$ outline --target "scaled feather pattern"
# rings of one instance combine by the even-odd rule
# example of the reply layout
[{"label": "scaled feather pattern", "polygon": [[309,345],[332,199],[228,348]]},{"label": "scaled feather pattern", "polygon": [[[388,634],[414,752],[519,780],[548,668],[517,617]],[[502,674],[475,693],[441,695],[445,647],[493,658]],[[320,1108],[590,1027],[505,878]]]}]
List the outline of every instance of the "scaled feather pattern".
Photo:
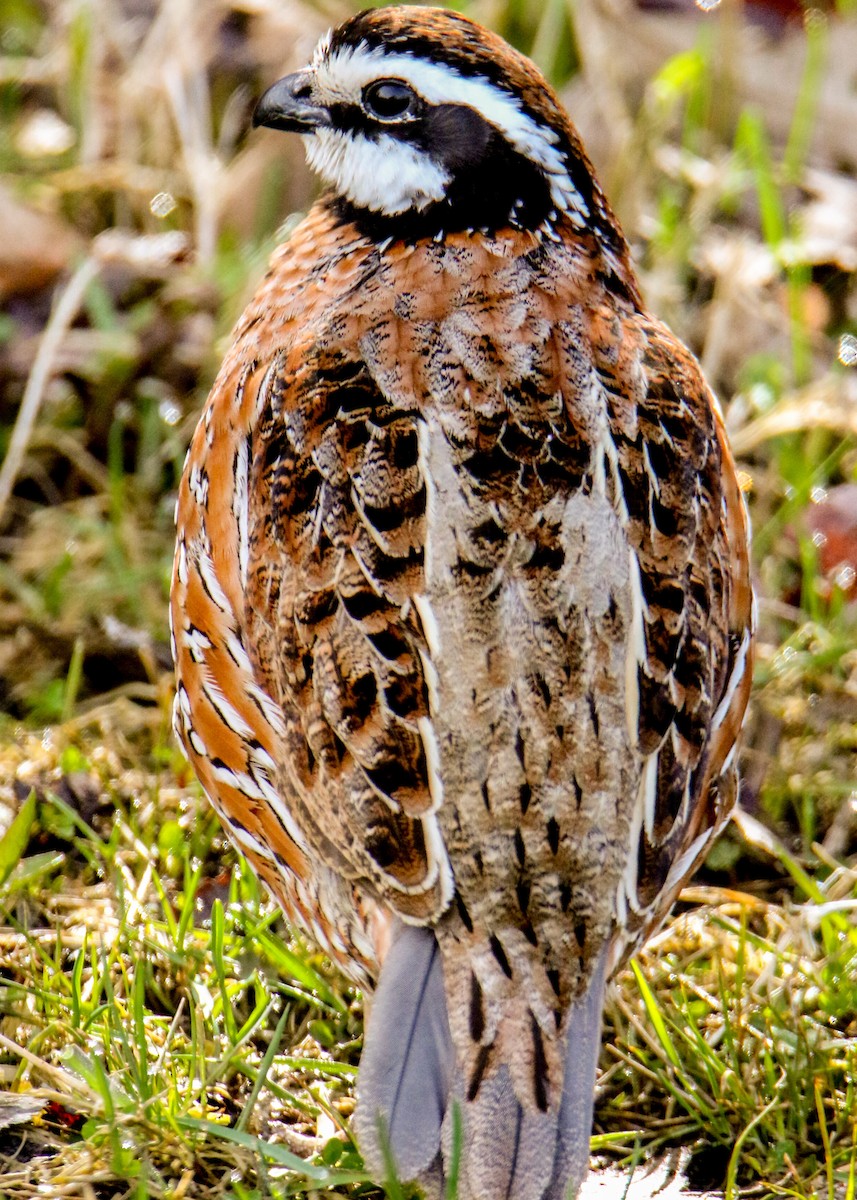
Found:
[{"label": "scaled feather pattern", "polygon": [[368,992],[374,991],[358,1084],[357,1137],[369,1167],[383,1175],[389,1148],[399,1174],[440,1197],[456,1153],[460,1200],[568,1200],[586,1172],[604,982],[658,925],[729,815],[737,794],[734,752],[751,682],[753,617],[746,514],[718,406],[690,352],[644,308],[626,244],[569,118],[535,67],[494,35],[453,12],[407,7],[364,12],[330,34],[307,69],[277,83],[260,101],[256,122],[303,135],[310,160],[331,188],[279,249],[239,324],[196,431],[181,484],[171,610],[177,678],[176,727],[192,764],[227,830],[295,924]]}]

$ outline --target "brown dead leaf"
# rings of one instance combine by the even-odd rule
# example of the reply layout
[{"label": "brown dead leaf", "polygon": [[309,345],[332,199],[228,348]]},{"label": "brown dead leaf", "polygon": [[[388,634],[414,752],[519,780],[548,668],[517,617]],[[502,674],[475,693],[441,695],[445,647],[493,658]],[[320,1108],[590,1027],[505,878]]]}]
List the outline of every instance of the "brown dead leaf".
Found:
[{"label": "brown dead leaf", "polygon": [[82,246],[81,238],[58,217],[26,205],[14,197],[8,189],[0,185],[0,226],[3,230],[3,236],[0,240],[0,300],[15,293],[31,293],[51,283],[71,262]]}]

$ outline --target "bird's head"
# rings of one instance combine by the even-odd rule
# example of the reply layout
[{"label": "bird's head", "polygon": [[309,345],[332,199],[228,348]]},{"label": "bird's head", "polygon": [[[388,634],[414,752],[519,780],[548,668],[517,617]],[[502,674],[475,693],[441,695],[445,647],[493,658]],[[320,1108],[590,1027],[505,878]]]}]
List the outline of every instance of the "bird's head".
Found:
[{"label": "bird's head", "polygon": [[561,219],[575,228],[621,238],[570,120],[538,68],[497,36],[459,14],[434,8],[394,7],[359,13],[322,39],[308,67],[277,82],[260,98],[253,122],[303,135],[309,163],[345,206],[393,231],[404,223],[427,233],[484,227],[550,228]]}]

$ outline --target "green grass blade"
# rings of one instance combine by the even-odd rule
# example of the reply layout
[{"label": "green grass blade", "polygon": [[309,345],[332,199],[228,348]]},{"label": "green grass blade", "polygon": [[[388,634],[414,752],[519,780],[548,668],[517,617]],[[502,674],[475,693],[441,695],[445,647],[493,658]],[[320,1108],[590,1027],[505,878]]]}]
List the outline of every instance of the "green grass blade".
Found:
[{"label": "green grass blade", "polygon": [[340,1013],[346,1012],[346,1006],[325,981],[308,963],[302,960],[273,935],[265,931],[261,931],[255,936],[260,947],[280,973],[287,976],[301,984],[310,992],[316,993],[320,998]]},{"label": "green grass blade", "polygon": [[817,107],[824,75],[828,38],[828,22],[821,9],[807,9],[804,20],[806,56],[802,78],[795,104],[794,114],[783,161],[784,178],[789,183],[796,184],[800,182],[814,132]]},{"label": "green grass blade", "polygon": [[36,814],[36,794],[31,791],[11,823],[0,844],[0,884],[5,883],[20,860],[28,844],[31,830]]},{"label": "green grass blade", "polygon": [[285,1028],[291,1014],[289,1006],[284,1004],[284,1008],[260,1065],[249,1096],[236,1124],[236,1129],[241,1131],[245,1129],[271,1066],[282,1041]]},{"label": "green grass blade", "polygon": [[655,1030],[659,1042],[669,1060],[676,1069],[680,1069],[681,1061],[668,1030],[656,998],[638,965],[636,959],[631,959],[631,966],[646,1009],[647,1014]]},{"label": "green grass blade", "polygon": [[457,1200],[460,1165],[463,1145],[463,1120],[459,1101],[453,1101],[452,1112],[452,1142],[451,1151],[447,1168],[447,1177],[445,1195],[445,1200]]},{"label": "green grass blade", "polygon": [[816,1110],[819,1121],[819,1126],[824,1152],[824,1156],[828,1187],[828,1200],[835,1200],[834,1171],[834,1166],[831,1148],[830,1134],[827,1123],[824,1107],[824,1099],[821,1088],[821,1082],[817,1077],[814,1081],[814,1095]]},{"label": "green grass blade", "polygon": [[213,961],[221,1000],[224,1023],[230,1040],[234,1044],[238,1039],[238,1033],[231,999],[228,992],[224,959],[225,918],[222,903],[219,898],[214,901],[211,918],[211,945]]},{"label": "green grass blade", "polygon": [[738,1167],[740,1163],[741,1155],[745,1142],[753,1130],[762,1123],[769,1113],[778,1105],[782,1103],[782,1098],[778,1095],[747,1124],[735,1142],[729,1161],[724,1192],[724,1200],[736,1200],[736,1183]]},{"label": "green grass blade", "polygon": [[185,1130],[230,1142],[250,1151],[266,1161],[286,1168],[306,1178],[317,1188],[327,1188],[366,1181],[367,1177],[364,1172],[337,1172],[302,1159],[279,1144],[270,1142],[230,1127],[195,1117],[183,1116],[178,1118],[177,1125]]},{"label": "green grass blade", "polygon": [[746,156],[753,174],[759,205],[762,230],[766,242],[770,248],[776,252],[787,234],[787,220],[785,206],[776,180],[774,167],[761,115],[753,109],[745,109],[738,121],[735,143],[738,150]]}]

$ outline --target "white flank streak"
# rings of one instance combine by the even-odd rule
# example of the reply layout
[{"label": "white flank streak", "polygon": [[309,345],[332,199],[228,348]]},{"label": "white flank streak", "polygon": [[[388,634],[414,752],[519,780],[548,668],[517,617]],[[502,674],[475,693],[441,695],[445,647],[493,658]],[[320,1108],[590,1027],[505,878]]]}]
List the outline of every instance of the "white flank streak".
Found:
[{"label": "white flank streak", "polygon": [[190,722],[191,714],[191,706],[189,696],[186,689],[183,685],[179,685],[176,696],[177,705],[186,719]]},{"label": "white flank streak", "polygon": [[643,823],[646,834],[651,837],[654,825],[656,792],[657,788],[658,751],[646,758],[640,783],[640,793],[643,811]]},{"label": "white flank streak", "polygon": [[725,423],[724,415],[719,398],[715,392],[709,388],[708,391],[708,395],[712,408],[722,423]]},{"label": "white flank streak", "polygon": [[228,653],[240,670],[249,676],[252,674],[252,670],[250,660],[244,645],[234,631],[230,629],[226,634],[225,641]]},{"label": "white flank streak", "polygon": [[380,49],[371,50],[364,45],[354,48],[344,48],[328,58],[324,53],[318,54],[314,64],[316,75],[315,97],[323,103],[359,103],[363,87],[378,76],[381,68],[385,77],[399,79],[407,83],[429,104],[455,104],[470,107],[498,130],[519,153],[542,168],[549,182],[553,204],[568,215],[585,218],[589,216],[588,208],[569,177],[564,157],[557,147],[558,137],[555,131],[528,116],[514,96],[483,78],[462,76],[449,65],[430,62],[404,54],[386,54]]},{"label": "white flank streak", "polygon": [[440,660],[442,651],[439,627],[428,597],[424,594],[415,594],[412,598],[414,606],[418,613],[426,640],[429,653],[433,659]]},{"label": "white flank streak", "polygon": [[204,758],[208,757],[207,749],[202,740],[193,728],[187,729],[187,739],[194,752],[199,756]]},{"label": "white flank streak", "polygon": [[183,537],[179,544],[176,565],[178,581],[183,585],[186,585],[188,581],[187,560],[187,546]]},{"label": "white flank streak", "polygon": [[594,480],[597,490],[609,499],[607,486],[609,477],[613,484],[613,506],[622,527],[627,526],[629,518],[619,467],[617,450],[608,425],[606,398],[601,384],[595,371],[591,369],[587,382],[587,408],[591,411],[597,430],[597,442],[594,448]]},{"label": "white flank streak", "polygon": [[249,798],[259,800],[265,799],[262,794],[245,773],[237,772],[226,766],[211,764],[210,773],[214,779],[240,792]]},{"label": "white flank streak", "polygon": [[649,454],[648,442],[643,441],[643,460],[645,470],[649,478],[652,490],[656,498],[660,499],[660,481],[652,465]]},{"label": "white flank streak", "polygon": [[597,447],[593,456],[594,460],[594,478],[595,490],[600,494],[606,497],[607,493],[606,478],[606,455],[603,453],[597,453]]},{"label": "white flank streak", "polygon": [[431,720],[426,717],[422,717],[417,720],[417,725],[425,752],[429,789],[432,800],[431,813],[436,812],[443,803],[444,795],[439,744]]},{"label": "white flank streak", "polygon": [[629,574],[629,583],[632,605],[631,622],[626,645],[625,674],[625,707],[627,731],[631,744],[636,746],[639,736],[639,692],[638,669],[645,659],[645,636],[643,614],[644,601],[638,560],[634,548],[629,548],[630,567]]},{"label": "white flank streak", "polygon": [[716,730],[721,725],[731,706],[736,691],[740,685],[746,669],[746,661],[750,643],[750,631],[747,629],[735,660],[726,691],[712,719],[712,731]]},{"label": "white flank streak", "polygon": [[249,552],[248,512],[249,464],[249,451],[246,439],[241,439],[234,464],[234,487],[232,509],[237,528],[239,569],[242,587],[246,588]]},{"label": "white flank streak", "polygon": [[419,654],[428,693],[430,711],[435,714],[439,712],[439,677],[436,669],[428,653],[420,649]]},{"label": "white flank streak", "polygon": [[422,821],[424,831],[429,862],[434,864],[434,871],[432,881],[432,887],[439,873],[440,883],[440,894],[441,902],[444,908],[448,905],[452,898],[454,890],[453,874],[437,820],[433,816]]},{"label": "white flank streak", "polygon": [[[261,414],[268,400],[273,374],[279,369],[281,360],[279,354],[272,362],[266,371],[257,390],[254,410],[254,414],[257,419]],[[237,395],[241,396],[241,389]]]},{"label": "white flank streak", "polygon": [[255,776],[261,795],[279,818],[281,826],[292,840],[304,853],[308,849],[304,836],[287,807],[283,802],[279,793],[264,773],[261,772]]},{"label": "white flank streak", "polygon": [[251,727],[231,704],[221,690],[211,679],[202,686],[202,693],[227,727],[240,737],[245,739],[253,737],[253,731]]},{"label": "white flank streak", "polygon": [[249,756],[249,761],[253,767],[267,774],[276,772],[276,763],[269,753],[261,746],[257,746],[251,752]]},{"label": "white flank streak", "polygon": [[[288,813],[283,805],[278,792],[271,782],[266,769],[250,761],[248,765],[248,773],[270,805],[279,813]],[[285,820],[281,818],[281,824],[285,824]]]},{"label": "white flank streak", "polygon": [[637,913],[641,912],[637,890],[638,852],[643,823],[642,798],[639,794],[633,812],[629,832],[629,854],[622,877],[622,883],[630,908]]},{"label": "white flank streak", "polygon": [[207,473],[201,471],[199,467],[195,464],[190,471],[188,479],[188,486],[195,500],[200,507],[206,507],[208,502],[209,480]]},{"label": "white flank streak", "polygon": [[182,636],[182,641],[189,651],[191,657],[194,662],[202,664],[205,660],[205,650],[211,648],[212,644],[208,636],[201,630],[195,627],[183,629]]},{"label": "white flank streak", "polygon": [[[275,788],[264,775],[254,777],[246,772],[235,772],[227,767],[210,766],[212,776],[217,780],[234,788],[248,798],[264,802],[270,807],[279,819],[281,826],[296,845],[305,852],[306,842]],[[241,835],[230,825],[236,836]],[[265,854],[269,859],[274,857],[270,854]]]},{"label": "white flank streak", "polygon": [[316,918],[312,918],[311,925],[317,944],[322,947],[327,944],[327,936],[325,931],[318,920]]},{"label": "white flank streak", "polygon": [[[427,421],[417,422],[419,474],[426,490],[424,561],[425,578],[428,584],[437,576],[438,570],[434,535],[440,523],[438,512],[438,493],[435,469],[432,464],[432,429]],[[428,656],[420,653],[429,691],[430,704],[433,714],[438,712],[438,676],[434,663],[441,663],[443,651],[439,625],[428,594],[421,593],[413,595],[413,604],[417,611],[426,640]],[[443,437],[434,421],[437,436]]]},{"label": "white flank streak", "polygon": [[304,137],[308,164],[328,183],[357,206],[389,215],[399,214],[414,208],[422,210],[443,198],[451,178],[427,153],[386,134],[370,140],[362,134],[322,128]]},{"label": "white flank streak", "polygon": [[258,685],[250,682],[248,693],[261,707],[268,723],[280,737],[285,736],[285,723],[281,711],[268,694]]},{"label": "white flank streak", "polygon": [[629,518],[619,466],[617,449],[609,428],[607,403],[605,393],[595,370],[591,368],[587,382],[587,406],[591,411],[597,426],[597,444],[595,448],[595,482],[598,489],[606,496],[608,474],[613,483],[613,505],[622,526],[627,526]]},{"label": "white flank streak", "polygon": [[620,928],[624,927],[627,923],[628,912],[624,884],[620,878],[616,892],[616,921]]},{"label": "white flank streak", "polygon": [[177,693],[173,701],[173,707],[172,718],[173,730],[176,736],[180,748],[184,755],[184,745],[182,736],[184,725],[179,702],[179,694]]},{"label": "white flank streak", "polygon": [[198,568],[207,590],[213,601],[220,610],[227,613],[231,612],[229,602],[221,586],[215,571],[212,559],[207,550],[202,550],[198,558]]},{"label": "white flank streak", "polygon": [[622,526],[628,526],[629,516],[618,464],[618,458],[615,445],[609,432],[605,430],[603,438],[602,447],[605,459],[609,464],[614,486],[614,506]]},{"label": "white flank streak", "polygon": [[[367,518],[362,500],[356,488],[352,486],[350,493],[351,500],[371,538],[381,551],[386,554],[390,555],[390,540],[374,528],[371,520]],[[321,512],[321,504],[318,511]]]},{"label": "white flank streak", "polygon": [[692,864],[696,859],[707,842],[715,833],[711,830],[707,830],[696,838],[689,848],[672,864],[663,889],[666,893],[683,878]]},{"label": "white flank streak", "polygon": [[738,742],[736,739],[733,743],[721,766],[720,771],[721,775],[727,773],[731,767],[738,747]]},{"label": "white flank streak", "polygon": [[249,850],[261,858],[270,862],[275,862],[275,855],[270,849],[264,846],[244,828],[238,828],[230,823],[227,814],[220,811],[229,834],[241,849]]}]

